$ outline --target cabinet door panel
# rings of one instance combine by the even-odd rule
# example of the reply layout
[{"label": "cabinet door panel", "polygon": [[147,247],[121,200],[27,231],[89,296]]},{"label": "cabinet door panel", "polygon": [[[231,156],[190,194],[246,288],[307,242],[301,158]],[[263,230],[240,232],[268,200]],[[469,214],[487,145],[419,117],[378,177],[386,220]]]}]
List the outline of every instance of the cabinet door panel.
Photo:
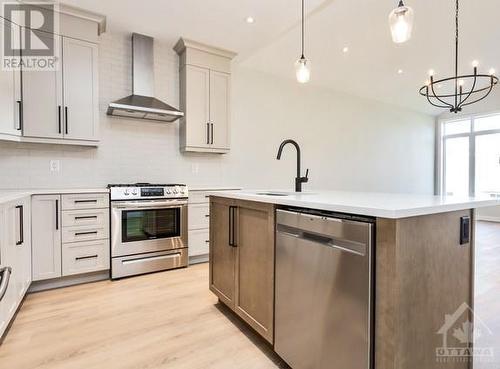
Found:
[{"label": "cabinet door panel", "polygon": [[32,205],[32,245],[33,267],[33,280],[35,281],[61,277],[61,200],[59,195],[42,195],[40,196],[33,196]]},{"label": "cabinet door panel", "polygon": [[211,143],[213,148],[220,149],[229,149],[229,125],[230,113],[229,109],[230,89],[230,75],[228,74],[214,71],[210,71],[210,121],[213,125],[213,138]]},{"label": "cabinet door panel", "polygon": [[[0,68],[0,133],[18,136],[21,135],[20,108],[21,98],[20,71],[5,71]],[[14,24],[0,18],[0,27],[4,27],[9,26],[11,29],[14,47],[19,44],[20,36],[20,27]]]},{"label": "cabinet door panel", "polygon": [[229,202],[212,200],[210,207],[210,251],[209,256],[210,264],[210,290],[216,294],[220,300],[230,307],[234,309],[235,277],[235,257],[236,253],[235,248],[229,245]]},{"label": "cabinet door panel", "polygon": [[273,338],[274,290],[274,209],[271,205],[259,203],[238,202],[237,229],[236,285],[235,308],[236,313],[272,344]]},{"label": "cabinet door panel", "polygon": [[184,119],[186,131],[186,146],[199,147],[201,148],[210,146],[209,134],[209,128],[208,124],[210,118],[209,114],[210,108],[210,70],[188,65],[186,67],[185,96],[185,115]]},{"label": "cabinet door panel", "polygon": [[97,95],[98,87],[97,71],[98,49],[96,44],[74,39],[63,37],[63,53],[64,57],[63,64],[64,77],[63,81],[64,87],[64,97],[65,117],[64,126],[65,138],[87,140],[93,140],[97,139],[98,115],[98,99]]},{"label": "cabinet door panel", "polygon": [[[62,119],[62,96],[62,62],[59,54],[57,71],[24,71],[22,79],[23,87],[23,135],[28,137],[49,138],[63,138]],[[50,34],[38,33],[41,39],[48,38],[46,39],[54,38],[55,46],[55,50],[60,50],[61,37]]]}]

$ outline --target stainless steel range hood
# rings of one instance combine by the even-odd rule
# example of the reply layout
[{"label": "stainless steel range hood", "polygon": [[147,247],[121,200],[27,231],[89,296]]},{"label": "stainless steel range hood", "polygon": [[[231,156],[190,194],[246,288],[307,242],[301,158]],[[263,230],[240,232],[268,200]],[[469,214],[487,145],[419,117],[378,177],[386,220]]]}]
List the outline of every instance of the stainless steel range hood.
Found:
[{"label": "stainless steel range hood", "polygon": [[126,97],[115,101],[109,104],[107,112],[108,115],[131,118],[159,121],[168,122],[172,122],[184,116],[184,113],[173,107],[153,97],[154,93],[154,67],[153,38],[142,34],[133,33],[132,38],[132,71],[133,91],[132,95]]}]

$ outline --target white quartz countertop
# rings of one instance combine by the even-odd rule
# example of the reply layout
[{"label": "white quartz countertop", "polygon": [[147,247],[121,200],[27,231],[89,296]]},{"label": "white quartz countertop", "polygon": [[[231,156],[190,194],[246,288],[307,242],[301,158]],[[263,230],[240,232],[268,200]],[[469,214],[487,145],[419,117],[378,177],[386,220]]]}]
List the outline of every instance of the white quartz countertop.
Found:
[{"label": "white quartz countertop", "polygon": [[[406,194],[356,192],[330,191],[304,192],[300,193],[280,191],[258,190],[243,190],[241,191],[226,191],[210,193],[214,196],[268,203],[321,210],[393,219],[432,214],[491,206],[500,206],[500,200],[489,197],[469,197],[441,196]],[[264,193],[281,193],[287,196],[262,195]]]},{"label": "white quartz countertop", "polygon": [[105,188],[65,188],[61,189],[29,189],[7,190],[0,190],[0,204],[19,199],[24,197],[33,195],[54,194],[71,194],[78,193],[76,194],[91,193],[107,193],[110,191]]}]

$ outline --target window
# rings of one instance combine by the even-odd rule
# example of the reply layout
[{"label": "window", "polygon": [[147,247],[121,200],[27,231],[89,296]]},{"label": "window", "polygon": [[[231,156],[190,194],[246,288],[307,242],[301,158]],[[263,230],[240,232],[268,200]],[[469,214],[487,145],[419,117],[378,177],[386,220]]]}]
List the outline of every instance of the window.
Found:
[{"label": "window", "polygon": [[443,121],[441,128],[442,136],[440,184],[441,193],[449,195],[468,195],[472,196],[488,194],[496,196],[500,194],[500,113],[488,115],[474,116],[464,119]]}]

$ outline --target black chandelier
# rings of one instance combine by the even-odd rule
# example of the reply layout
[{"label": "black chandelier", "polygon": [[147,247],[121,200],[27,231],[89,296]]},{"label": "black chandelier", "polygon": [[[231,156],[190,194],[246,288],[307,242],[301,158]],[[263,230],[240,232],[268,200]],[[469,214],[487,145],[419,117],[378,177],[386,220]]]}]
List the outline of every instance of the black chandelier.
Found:
[{"label": "black chandelier", "polygon": [[491,92],[494,86],[498,85],[498,79],[495,75],[495,71],[491,69],[489,74],[478,74],[478,62],[473,61],[473,74],[463,75],[458,76],[459,25],[459,0],[456,0],[456,14],[455,19],[456,23],[455,54],[455,76],[438,80],[434,80],[434,71],[429,71],[430,79],[419,91],[421,95],[426,97],[430,104],[436,107],[450,109],[450,112],[457,113],[461,111],[463,107],[476,103],[486,98]]}]

